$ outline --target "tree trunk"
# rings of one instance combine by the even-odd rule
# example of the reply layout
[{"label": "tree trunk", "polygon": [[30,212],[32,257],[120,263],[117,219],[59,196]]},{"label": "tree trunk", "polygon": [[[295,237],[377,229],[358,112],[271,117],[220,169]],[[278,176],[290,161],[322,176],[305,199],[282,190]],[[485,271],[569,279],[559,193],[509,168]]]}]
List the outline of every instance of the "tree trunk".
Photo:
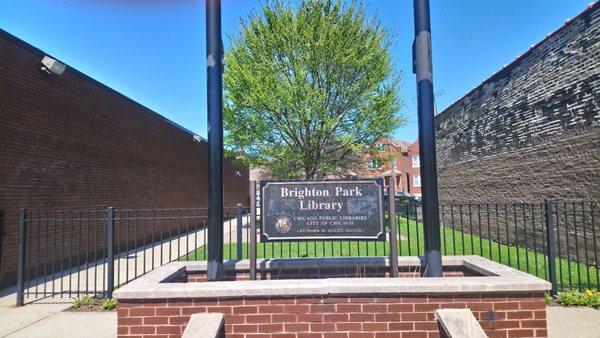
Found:
[{"label": "tree trunk", "polygon": [[316,172],[317,171],[315,166],[305,166],[305,179],[314,179]]}]

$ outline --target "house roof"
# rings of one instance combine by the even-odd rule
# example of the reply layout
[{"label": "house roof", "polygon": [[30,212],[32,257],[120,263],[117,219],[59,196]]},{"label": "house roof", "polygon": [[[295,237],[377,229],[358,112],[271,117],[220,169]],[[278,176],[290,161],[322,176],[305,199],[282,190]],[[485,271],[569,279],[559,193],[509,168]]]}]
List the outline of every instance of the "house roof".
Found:
[{"label": "house roof", "polygon": [[393,145],[398,147],[402,149],[406,149],[412,145],[408,142],[402,140],[398,140],[390,139],[390,141]]}]

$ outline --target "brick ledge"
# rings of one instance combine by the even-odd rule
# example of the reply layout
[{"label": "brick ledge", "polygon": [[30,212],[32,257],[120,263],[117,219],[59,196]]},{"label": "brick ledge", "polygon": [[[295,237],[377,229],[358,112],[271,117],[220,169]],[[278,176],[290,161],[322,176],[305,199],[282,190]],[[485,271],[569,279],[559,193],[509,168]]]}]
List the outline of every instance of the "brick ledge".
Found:
[{"label": "brick ledge", "polygon": [[[170,283],[169,281],[186,272],[201,271],[206,270],[206,262],[174,262],[158,268],[121,288],[114,293],[116,299],[214,298],[306,296],[374,295],[417,294],[450,294],[492,292],[545,292],[551,288],[551,284],[539,278],[478,256],[445,256],[443,260],[443,266],[462,266],[481,273],[484,277],[418,278],[339,278],[317,279],[274,280],[212,282],[208,283]],[[324,266],[335,264],[369,266],[387,266],[388,260],[382,257],[372,258],[336,258],[260,260],[256,264],[261,268],[305,267]],[[422,265],[422,259],[418,257],[398,257],[400,267],[416,267]],[[225,263],[225,269],[243,269],[250,264],[246,261],[230,261]]]}]

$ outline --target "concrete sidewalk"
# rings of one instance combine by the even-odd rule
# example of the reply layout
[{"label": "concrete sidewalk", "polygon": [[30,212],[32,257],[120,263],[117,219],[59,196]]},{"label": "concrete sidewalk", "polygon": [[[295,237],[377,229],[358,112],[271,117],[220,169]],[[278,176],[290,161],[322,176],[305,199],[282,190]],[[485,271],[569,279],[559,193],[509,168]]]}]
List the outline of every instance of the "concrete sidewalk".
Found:
[{"label": "concrete sidewalk", "polygon": [[[20,326],[17,330],[13,330],[9,332],[0,331],[0,337],[47,338],[79,337],[102,338],[111,338],[117,336],[117,315],[116,311],[106,312],[57,312],[25,325]],[[23,308],[43,306],[35,304]],[[3,325],[1,318],[0,325]]]},{"label": "concrete sidewalk", "polygon": [[[13,300],[12,304],[0,303],[0,337],[4,337],[11,334],[36,324],[58,313],[71,306],[71,302],[44,303],[40,304],[33,304],[22,307],[16,307]],[[7,297],[7,299],[13,298],[15,297]]]},{"label": "concrete sidewalk", "polygon": [[547,317],[549,338],[564,338],[568,337],[579,338],[596,338],[600,337],[600,310],[596,310],[591,308],[581,307],[576,307],[570,308],[559,306],[551,306],[547,308]]}]

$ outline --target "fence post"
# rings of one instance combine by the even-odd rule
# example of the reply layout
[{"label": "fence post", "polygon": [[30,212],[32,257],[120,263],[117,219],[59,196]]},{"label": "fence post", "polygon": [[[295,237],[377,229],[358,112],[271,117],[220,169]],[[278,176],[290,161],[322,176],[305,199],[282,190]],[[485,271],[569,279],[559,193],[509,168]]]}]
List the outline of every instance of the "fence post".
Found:
[{"label": "fence post", "polygon": [[236,238],[237,246],[236,244],[237,252],[237,260],[241,260],[242,258],[242,233],[243,211],[243,205],[239,203],[236,205],[237,227]]},{"label": "fence post", "polygon": [[17,294],[16,305],[20,306],[24,305],[24,301],[25,281],[24,277],[25,269],[26,231],[27,213],[27,209],[21,208],[19,211],[19,224],[18,255],[18,261],[17,284]]},{"label": "fence post", "polygon": [[5,234],[4,233],[4,211],[2,210],[0,210],[0,280],[2,280],[2,257],[1,253],[3,252],[2,249],[3,238]]},{"label": "fence post", "polygon": [[106,294],[107,298],[111,298],[114,290],[114,225],[114,207],[107,207],[106,228],[106,233],[107,271],[107,287]]},{"label": "fence post", "polygon": [[250,280],[256,280],[256,238],[257,234],[256,225],[256,181],[250,181],[249,194],[250,192],[250,237],[249,235],[250,244],[249,242],[250,248],[249,256],[250,266]]},{"label": "fence post", "polygon": [[392,175],[389,182],[388,189],[388,196],[389,200],[388,211],[390,230],[389,237],[390,235],[390,268],[391,276],[395,278],[398,277],[398,251],[397,242],[398,238],[397,233],[397,225],[395,195],[395,174],[392,168]]},{"label": "fence post", "polygon": [[553,202],[552,198],[547,198],[545,203],[546,223],[547,251],[548,260],[548,264],[549,280],[552,285],[551,292],[552,297],[557,294],[557,286],[556,263],[555,233],[553,216],[554,214],[554,209]]}]

